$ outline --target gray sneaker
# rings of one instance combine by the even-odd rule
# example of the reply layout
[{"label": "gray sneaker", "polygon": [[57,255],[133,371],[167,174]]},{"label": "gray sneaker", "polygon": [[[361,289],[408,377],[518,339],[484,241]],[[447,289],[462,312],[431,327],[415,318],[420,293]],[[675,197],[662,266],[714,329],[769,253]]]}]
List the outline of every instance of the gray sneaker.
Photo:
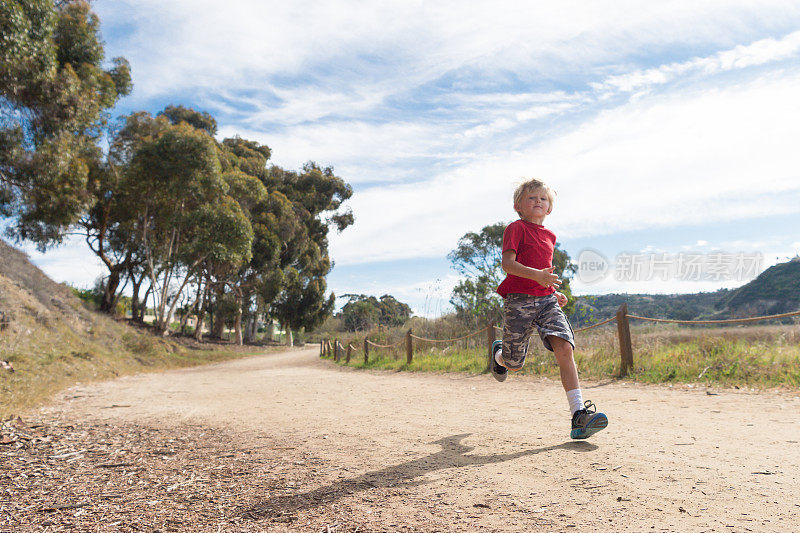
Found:
[{"label": "gray sneaker", "polygon": [[508,369],[496,363],[495,355],[498,350],[502,350],[502,340],[495,340],[492,345],[489,356],[489,367],[493,376],[497,381],[502,382],[506,380],[508,373]]},{"label": "gray sneaker", "polygon": [[572,418],[571,439],[585,439],[607,427],[608,423],[607,416],[603,413],[596,412],[596,408],[592,401],[586,400],[583,408],[575,412]]}]

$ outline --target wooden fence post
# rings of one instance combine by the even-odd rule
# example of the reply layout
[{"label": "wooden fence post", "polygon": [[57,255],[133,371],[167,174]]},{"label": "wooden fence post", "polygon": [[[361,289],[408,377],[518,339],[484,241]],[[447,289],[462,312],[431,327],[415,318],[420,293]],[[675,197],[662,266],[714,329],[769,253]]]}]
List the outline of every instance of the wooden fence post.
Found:
[{"label": "wooden fence post", "polygon": [[406,335],[406,341],[407,363],[409,365],[412,363],[413,355],[412,333],[412,329],[409,329]]},{"label": "wooden fence post", "polygon": [[349,364],[351,355],[352,346],[348,341],[348,344],[346,352],[346,364]]},{"label": "wooden fence post", "polygon": [[[494,322],[490,321],[487,327],[487,340],[489,355],[490,359],[492,357],[492,346],[495,340],[496,340]],[[491,371],[491,361],[489,360],[487,363],[487,371]]]},{"label": "wooden fence post", "polygon": [[339,360],[339,348],[340,344],[339,343],[338,338],[334,340],[334,352],[333,357],[334,361],[338,362]]},{"label": "wooden fence post", "polygon": [[321,340],[320,343],[320,357],[323,357],[324,355],[324,340]]},{"label": "wooden fence post", "polygon": [[633,358],[631,338],[629,323],[627,316],[628,310],[627,303],[623,303],[619,308],[616,314],[616,320],[618,328],[618,332],[621,360],[620,373],[620,377],[626,377],[629,370],[633,370]]},{"label": "wooden fence post", "polygon": [[369,344],[367,339],[365,336],[364,343],[364,364],[366,365],[368,362]]}]

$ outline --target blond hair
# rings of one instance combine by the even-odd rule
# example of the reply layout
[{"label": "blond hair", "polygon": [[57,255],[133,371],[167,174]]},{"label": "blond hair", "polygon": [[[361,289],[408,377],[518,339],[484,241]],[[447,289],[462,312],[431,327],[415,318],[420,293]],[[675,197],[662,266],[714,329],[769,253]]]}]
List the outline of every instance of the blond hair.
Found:
[{"label": "blond hair", "polygon": [[551,209],[554,203],[556,194],[552,188],[542,181],[535,178],[532,178],[520,184],[516,189],[513,196],[515,210],[518,203],[522,196],[527,192],[539,189],[544,189],[550,203]]}]

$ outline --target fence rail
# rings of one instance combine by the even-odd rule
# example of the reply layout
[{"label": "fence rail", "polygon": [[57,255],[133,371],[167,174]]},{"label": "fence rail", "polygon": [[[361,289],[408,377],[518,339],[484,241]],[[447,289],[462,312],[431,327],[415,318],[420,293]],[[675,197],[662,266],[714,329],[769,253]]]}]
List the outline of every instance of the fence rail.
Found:
[{"label": "fence rail", "polygon": [[[620,353],[620,368],[619,377],[625,377],[633,367],[634,362],[629,319],[647,321],[658,323],[671,323],[689,325],[729,324],[744,323],[749,323],[796,316],[800,316],[800,311],[770,315],[732,319],[706,320],[680,320],[646,317],[628,313],[627,303],[623,303],[618,309],[615,315],[585,327],[574,329],[575,333],[583,332],[616,321]],[[433,339],[414,335],[411,329],[406,332],[403,339],[393,344],[379,344],[364,338],[363,348],[364,364],[368,363],[370,347],[380,349],[399,348],[405,344],[408,365],[413,362],[414,340],[431,343],[451,343],[467,339],[483,333],[487,335],[486,340],[487,350],[491,351],[491,346],[496,338],[495,332],[503,330],[492,323],[484,327],[461,336],[449,339]],[[320,342],[320,357],[333,357],[337,362],[341,359],[342,352],[346,352],[346,361],[348,364],[352,353],[359,350],[348,342],[346,350],[337,338],[332,341],[326,339]]]},{"label": "fence rail", "polygon": [[796,312],[791,312],[772,315],[734,319],[703,320],[689,321],[684,320],[664,319],[654,318],[638,316],[639,315],[627,314],[628,318],[654,322],[665,323],[690,324],[721,324],[742,323],[746,323],[796,316],[800,315],[800,311],[794,311]]}]

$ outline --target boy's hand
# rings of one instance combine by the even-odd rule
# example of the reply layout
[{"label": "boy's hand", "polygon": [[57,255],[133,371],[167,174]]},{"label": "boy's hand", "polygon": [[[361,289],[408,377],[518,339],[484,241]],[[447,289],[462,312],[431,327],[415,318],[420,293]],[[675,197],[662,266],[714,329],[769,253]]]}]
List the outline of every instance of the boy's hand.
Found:
[{"label": "boy's hand", "polygon": [[560,307],[564,307],[568,302],[568,298],[562,293],[558,292],[555,293],[557,300],[557,302]]},{"label": "boy's hand", "polygon": [[553,273],[555,267],[551,267],[539,271],[539,279],[535,280],[541,285],[545,287],[545,288],[554,287],[558,288],[562,282],[557,275]]}]

